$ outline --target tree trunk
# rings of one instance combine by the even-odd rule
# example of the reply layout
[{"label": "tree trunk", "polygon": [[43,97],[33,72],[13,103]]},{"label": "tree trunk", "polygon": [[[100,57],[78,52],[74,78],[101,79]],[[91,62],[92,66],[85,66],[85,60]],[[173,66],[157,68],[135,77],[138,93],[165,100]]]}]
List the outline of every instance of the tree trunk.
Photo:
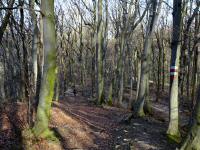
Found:
[{"label": "tree trunk", "polygon": [[[140,80],[141,76],[140,77],[141,73],[141,61],[139,58],[137,61],[137,84],[136,97],[135,99],[137,100],[138,98],[139,88],[140,84]],[[137,53],[138,53],[138,52],[137,51]]]},{"label": "tree trunk", "polygon": [[36,94],[37,82],[38,72],[38,68],[37,63],[38,65],[37,58],[37,52],[39,45],[38,47],[39,39],[39,30],[37,24],[37,19],[36,15],[34,11],[35,1],[33,0],[29,0],[30,13],[32,24],[31,28],[32,34],[32,53],[31,51],[32,58],[32,62],[30,63],[31,67],[30,69],[31,73],[31,78],[30,76],[31,81],[30,86],[31,86],[29,106],[29,115],[30,113],[29,120],[29,124],[33,125],[33,116],[35,109],[34,110],[36,103]]},{"label": "tree trunk", "polygon": [[164,42],[162,39],[162,91],[164,91],[165,85],[165,49]]},{"label": "tree trunk", "polygon": [[191,94],[192,104],[191,108],[193,108],[195,104],[195,91],[197,84],[197,78],[198,74],[197,76],[198,66],[199,52],[198,48],[199,50],[199,46],[197,46],[198,40],[198,34],[200,31],[200,12],[197,16],[196,14],[195,21],[195,41],[193,49],[194,53],[193,64],[192,79],[192,90]]},{"label": "tree trunk", "polygon": [[39,41],[39,46],[38,51],[39,51],[38,55],[37,66],[37,76],[36,91],[35,102],[34,107],[35,111],[36,111],[39,101],[39,97],[41,84],[41,80],[43,75],[44,57],[44,47],[43,32],[43,24],[42,15],[40,15],[40,22],[39,20],[40,25],[40,29],[38,37]]},{"label": "tree trunk", "polygon": [[6,101],[5,100],[5,92],[4,85],[5,73],[4,69],[5,71],[4,66],[4,64],[1,58],[0,59],[0,102]]},{"label": "tree trunk", "polygon": [[161,64],[162,66],[161,62],[162,48],[161,43],[161,39],[160,41],[161,37],[160,35],[159,37],[159,33],[156,33],[156,36],[159,53],[158,57],[158,61],[157,65],[158,63],[157,70],[157,90],[156,94],[157,92],[156,97],[156,101],[159,101],[160,93],[160,87],[161,73]]},{"label": "tree trunk", "polygon": [[126,44],[127,28],[127,1],[125,0],[122,2],[123,16],[123,25],[121,33],[120,44],[119,60],[118,60],[119,65],[118,66],[119,72],[118,85],[119,83],[118,99],[119,105],[122,106],[123,95],[124,91],[124,75],[125,59],[126,59],[125,56],[125,48]]},{"label": "tree trunk", "polygon": [[173,21],[173,31],[171,47],[172,49],[171,54],[171,58],[170,77],[170,98],[169,117],[169,126],[167,131],[168,137],[178,142],[179,141],[180,135],[178,127],[179,120],[178,115],[178,72],[180,53],[180,40],[181,24],[181,20],[182,16],[181,11],[182,1],[180,0],[174,0]]},{"label": "tree trunk", "polygon": [[104,84],[103,67],[103,22],[102,18],[103,19],[102,15],[103,11],[103,0],[98,0],[98,7],[97,12],[98,10],[97,19],[97,41],[96,48],[97,54],[96,52],[97,58],[97,103],[100,104],[104,101],[104,96],[103,92],[104,88]]},{"label": "tree trunk", "polygon": [[150,13],[150,19],[148,23],[147,29],[147,33],[145,38],[143,55],[141,61],[141,70],[140,81],[139,86],[138,97],[135,104],[134,109],[134,113],[138,116],[144,116],[144,105],[146,97],[147,97],[147,93],[146,89],[148,89],[146,86],[150,85],[145,82],[148,82],[149,68],[149,64],[148,60],[150,53],[150,48],[152,40],[151,39],[153,35],[154,29],[158,19],[158,16],[160,12],[162,1],[163,0],[160,0],[158,4],[157,5],[157,1],[152,1]]},{"label": "tree trunk", "polygon": [[43,75],[41,81],[41,86],[40,91],[39,102],[37,110],[36,121],[33,130],[36,137],[41,137],[45,138],[51,136],[52,136],[52,134],[49,130],[48,126],[50,117],[50,113],[53,95],[54,89],[54,84],[56,76],[55,69],[56,71],[56,41],[55,37],[56,37],[55,33],[55,29],[54,8],[54,0],[50,0],[46,1],[47,0],[42,0],[41,3],[41,7],[43,23],[43,32],[44,52],[44,58]]},{"label": "tree trunk", "polygon": [[37,65],[37,52],[39,40],[38,36],[39,32],[39,30],[37,24],[37,19],[35,11],[34,13],[35,0],[30,0],[29,4],[30,6],[30,12],[32,24],[32,69],[34,82],[33,87],[34,85],[34,91],[35,91],[37,83],[37,73],[38,71],[37,68],[38,70]]}]

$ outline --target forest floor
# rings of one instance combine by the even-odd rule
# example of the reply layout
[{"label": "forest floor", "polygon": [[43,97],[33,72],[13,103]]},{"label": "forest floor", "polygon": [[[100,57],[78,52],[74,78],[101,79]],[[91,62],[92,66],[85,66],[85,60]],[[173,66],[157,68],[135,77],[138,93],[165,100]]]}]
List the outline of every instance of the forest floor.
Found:
[{"label": "forest floor", "polygon": [[122,122],[123,118],[126,118],[131,112],[121,109],[107,106],[103,107],[97,107],[92,103],[88,102],[85,98],[77,96],[79,97],[67,97],[67,99],[62,101],[58,103],[56,102],[54,103],[52,119],[51,124],[56,130],[63,144],[63,149],[96,149],[109,150],[116,149],[127,150],[131,148],[135,150],[135,149],[144,150],[156,150],[160,149],[165,150],[175,149],[176,145],[167,142],[167,139],[165,134],[167,127],[167,123],[160,118],[156,119],[152,117],[138,118],[132,119],[130,123],[126,123]]},{"label": "forest floor", "polygon": [[[134,118],[128,123],[121,121],[132,113],[124,109],[107,106],[97,106],[90,100],[81,96],[68,96],[57,102],[53,102],[52,115],[50,125],[51,129],[54,131],[61,142],[61,147],[58,149],[63,149],[67,150],[73,149],[110,150],[114,149],[119,150],[173,150],[177,147],[177,145],[168,141],[165,133],[166,133],[168,122],[168,105],[166,100],[159,102],[152,101],[153,111],[153,115],[142,118]],[[21,103],[16,103],[3,108],[0,113],[0,150],[23,149],[20,129],[24,129],[27,127],[26,118],[26,107]],[[45,148],[44,144],[38,144],[37,149],[41,150],[52,150],[57,148]],[[187,122],[187,119],[182,119],[182,126],[184,126],[184,121]]]}]

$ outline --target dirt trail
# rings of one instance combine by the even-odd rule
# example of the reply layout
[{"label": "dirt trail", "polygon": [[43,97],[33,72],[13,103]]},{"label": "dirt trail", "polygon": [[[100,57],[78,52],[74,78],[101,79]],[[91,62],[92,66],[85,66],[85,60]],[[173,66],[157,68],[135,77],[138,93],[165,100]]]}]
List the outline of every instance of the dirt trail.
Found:
[{"label": "dirt trail", "polygon": [[79,96],[75,97],[67,97],[63,100],[59,102],[55,102],[53,106],[52,116],[51,123],[51,127],[55,130],[57,134],[60,138],[64,149],[91,149],[106,150],[119,149],[124,150],[128,149],[151,150],[168,150],[175,149],[176,145],[168,143],[166,137],[165,133],[167,128],[167,123],[161,119],[157,119],[147,117],[140,119],[132,119],[130,123],[128,124],[121,123],[121,119],[126,115],[130,114],[130,112],[122,109],[111,107],[98,107],[91,103],[85,98]]}]

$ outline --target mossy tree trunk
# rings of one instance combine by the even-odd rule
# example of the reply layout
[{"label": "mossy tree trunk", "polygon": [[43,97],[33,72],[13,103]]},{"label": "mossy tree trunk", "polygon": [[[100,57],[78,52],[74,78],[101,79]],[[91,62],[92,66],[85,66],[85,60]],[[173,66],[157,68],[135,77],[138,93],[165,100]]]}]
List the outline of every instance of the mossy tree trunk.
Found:
[{"label": "mossy tree trunk", "polygon": [[167,132],[169,138],[178,142],[180,137],[180,135],[178,127],[179,118],[178,117],[178,72],[180,53],[180,48],[181,50],[180,43],[181,24],[181,19],[182,15],[181,14],[182,4],[182,0],[174,0],[174,3],[173,8],[174,6],[173,15],[173,31],[171,47],[172,47],[171,58],[170,77],[170,102],[169,113],[170,111],[169,120],[169,124]]},{"label": "mossy tree trunk", "polygon": [[37,110],[36,121],[33,130],[36,137],[39,137],[46,138],[52,135],[48,127],[50,117],[50,113],[53,95],[54,89],[54,84],[56,76],[56,43],[55,27],[54,10],[54,0],[42,0],[41,2],[42,20],[43,18],[42,24],[43,22],[43,32],[44,54],[44,58],[43,75],[41,81],[40,94],[39,98],[39,102]]}]

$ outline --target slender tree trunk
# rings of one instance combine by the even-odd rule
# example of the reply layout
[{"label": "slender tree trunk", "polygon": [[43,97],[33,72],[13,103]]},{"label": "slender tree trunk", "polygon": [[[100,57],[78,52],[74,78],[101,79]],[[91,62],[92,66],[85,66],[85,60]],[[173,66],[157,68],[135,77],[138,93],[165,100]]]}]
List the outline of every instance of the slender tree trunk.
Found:
[{"label": "slender tree trunk", "polygon": [[[130,56],[129,57],[129,63],[130,73],[130,77],[129,81],[131,82],[130,85],[130,91],[131,89],[129,101],[128,108],[129,109],[131,110],[133,105],[134,100],[133,95],[133,84],[137,82],[135,82],[136,76],[134,76],[134,70],[133,69],[134,67],[133,60],[132,56],[133,57],[131,54],[130,49],[128,52]],[[136,69],[135,70],[136,72]],[[133,78],[134,77],[134,80]]]},{"label": "slender tree trunk", "polygon": [[91,72],[92,70],[91,75],[92,87],[91,91],[92,89],[92,98],[94,96],[95,82],[95,55],[93,51],[92,56],[91,65],[92,67]]},{"label": "slender tree trunk", "polygon": [[32,25],[32,34],[33,32],[32,37],[32,63],[33,67],[32,65],[34,84],[34,89],[36,89],[37,79],[37,71],[38,73],[37,68],[37,52],[39,40],[38,36],[39,32],[39,30],[37,24],[37,20],[35,12],[34,13],[35,0],[30,0],[30,10]]},{"label": "slender tree trunk", "polygon": [[162,91],[164,91],[165,85],[165,49],[164,42],[162,39]]},{"label": "slender tree trunk", "polygon": [[197,75],[198,67],[199,51],[199,47],[197,43],[198,43],[198,35],[200,31],[200,12],[197,16],[196,14],[195,21],[195,41],[194,45],[195,44],[193,49],[194,53],[193,64],[192,79],[192,90],[191,94],[192,104],[191,108],[193,108],[195,104],[195,91],[197,84],[197,79],[198,73]]},{"label": "slender tree trunk", "polygon": [[[22,87],[23,87],[22,89],[23,93],[22,97],[22,101],[30,103],[28,102],[30,102],[30,98],[29,94],[30,90],[29,85],[30,87],[29,79],[28,70],[29,72],[29,67],[28,63],[29,65],[28,56],[28,51],[26,45],[26,37],[24,29],[24,11],[22,7],[24,6],[24,2],[23,0],[19,0],[19,5],[21,6],[20,11],[20,28],[22,44],[23,56],[22,67],[23,65],[22,70]],[[30,116],[29,114],[28,116]]]},{"label": "slender tree trunk", "polygon": [[111,81],[109,88],[108,100],[108,104],[111,105],[113,104],[113,98],[112,100],[113,94],[113,81]]},{"label": "slender tree trunk", "polygon": [[160,86],[161,74],[160,76],[161,72],[161,59],[162,51],[161,40],[160,42],[161,36],[160,38],[159,33],[156,33],[157,43],[159,52],[158,57],[158,61],[157,65],[158,63],[157,70],[157,95],[156,93],[157,97],[156,95],[156,101],[159,101],[160,91]]},{"label": "slender tree trunk", "polygon": [[[104,22],[104,26],[103,37],[104,37],[103,44],[103,57],[102,55],[103,59],[102,57],[103,61],[103,69],[104,67],[103,71],[104,85],[104,89],[103,93],[105,94],[106,92],[105,93],[106,87],[105,89],[107,81],[106,79],[107,75],[106,64],[107,66],[106,57],[108,42],[108,19],[109,15],[108,10],[108,0],[104,0],[105,6],[104,13],[105,11],[104,15],[104,19],[105,17],[103,24]],[[105,97],[105,95],[103,96]]]},{"label": "slender tree trunk", "polygon": [[137,60],[137,84],[136,97],[135,99],[137,100],[138,98],[139,88],[140,84],[140,80],[141,76],[140,77],[141,73],[141,60],[139,60],[141,59]]},{"label": "slender tree trunk", "polygon": [[81,16],[80,19],[81,24],[80,22],[79,33],[80,38],[79,53],[80,53],[79,56],[80,69],[81,83],[82,91],[82,95],[84,95],[84,88],[85,82],[84,71],[85,67],[84,66],[84,62],[83,57],[84,59],[83,54],[83,21]]},{"label": "slender tree trunk", "polygon": [[104,84],[103,67],[103,39],[104,41],[103,36],[103,16],[102,18],[103,10],[103,0],[98,0],[98,7],[97,12],[98,10],[97,17],[97,41],[96,48],[97,54],[96,52],[97,58],[97,100],[98,104],[101,104],[104,100],[104,94],[103,92],[104,88]]},{"label": "slender tree trunk", "polygon": [[119,84],[118,99],[119,104],[121,107],[122,103],[124,90],[124,75],[125,59],[126,59],[125,54],[126,39],[127,33],[127,1],[125,0],[122,2],[123,16],[123,25],[121,33],[120,41],[120,45],[119,60],[118,59],[119,63],[118,67],[119,71],[119,76],[118,80]]},{"label": "slender tree trunk", "polygon": [[5,72],[4,64],[2,59],[0,57],[0,102],[6,101],[5,100],[5,91],[4,86]]},{"label": "slender tree trunk", "polygon": [[119,74],[118,67],[118,62],[119,54],[118,56],[119,51],[118,53],[119,49],[119,28],[118,24],[116,24],[116,28],[115,43],[115,50],[114,65],[114,77],[113,88],[113,92],[115,96],[116,94],[117,96],[119,87],[118,84],[118,78]]},{"label": "slender tree trunk", "polygon": [[35,110],[36,98],[35,100],[36,96],[37,81],[38,73],[38,68],[37,63],[38,65],[37,58],[37,53],[39,40],[38,36],[39,34],[39,30],[37,24],[37,19],[36,15],[34,11],[35,1],[33,0],[29,0],[30,13],[32,24],[31,30],[32,32],[32,53],[31,51],[32,58],[32,62],[30,63],[31,69],[30,67],[31,75],[30,87],[31,89],[30,93],[29,110],[30,117],[29,120],[29,124],[33,125],[33,115]]},{"label": "slender tree trunk", "polygon": [[56,76],[54,90],[54,96],[53,96],[55,101],[58,101],[59,99],[59,93],[60,95],[59,90],[60,92],[59,87],[59,79],[58,72],[56,69]]}]

